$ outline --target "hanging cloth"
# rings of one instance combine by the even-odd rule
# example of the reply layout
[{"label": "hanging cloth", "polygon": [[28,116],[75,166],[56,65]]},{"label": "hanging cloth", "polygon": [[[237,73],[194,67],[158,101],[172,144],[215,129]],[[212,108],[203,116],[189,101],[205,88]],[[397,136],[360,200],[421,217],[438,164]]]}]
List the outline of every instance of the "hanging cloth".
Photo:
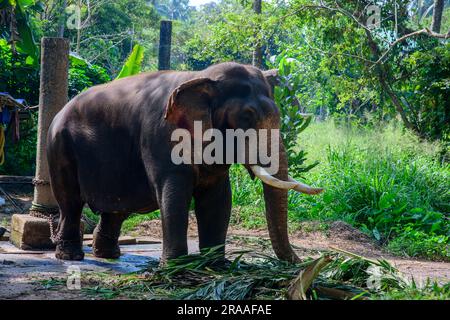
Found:
[{"label": "hanging cloth", "polygon": [[17,143],[20,139],[20,121],[19,110],[16,108],[13,112],[11,124],[12,130],[12,141],[13,143]]},{"label": "hanging cloth", "polygon": [[5,154],[4,150],[5,142],[5,135],[4,126],[0,124],[0,165],[3,165],[5,161]]}]

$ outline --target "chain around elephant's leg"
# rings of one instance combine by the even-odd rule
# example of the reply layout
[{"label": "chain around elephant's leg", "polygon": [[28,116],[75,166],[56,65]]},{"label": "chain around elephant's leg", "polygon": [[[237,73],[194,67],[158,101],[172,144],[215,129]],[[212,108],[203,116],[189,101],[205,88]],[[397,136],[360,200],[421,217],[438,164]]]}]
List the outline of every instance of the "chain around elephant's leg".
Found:
[{"label": "chain around elephant's leg", "polygon": [[83,205],[82,201],[74,196],[72,199],[65,201],[59,201],[60,211],[60,219],[57,231],[55,257],[64,260],[82,260],[84,257],[84,253],[82,250],[82,235],[80,226],[81,214]]}]

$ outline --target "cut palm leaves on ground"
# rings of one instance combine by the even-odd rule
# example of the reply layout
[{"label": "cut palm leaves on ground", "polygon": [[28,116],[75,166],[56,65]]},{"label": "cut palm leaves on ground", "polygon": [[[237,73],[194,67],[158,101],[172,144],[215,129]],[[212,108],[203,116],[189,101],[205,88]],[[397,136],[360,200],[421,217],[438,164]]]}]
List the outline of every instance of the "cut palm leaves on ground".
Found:
[{"label": "cut palm leaves on ground", "polygon": [[[318,260],[309,259],[297,264],[290,264],[265,254],[252,251],[236,251],[228,252],[227,257],[232,259],[224,264],[219,246],[207,250],[203,250],[201,254],[185,256],[169,261],[165,267],[159,269],[155,263],[143,272],[119,276],[111,281],[100,283],[110,289],[117,290],[128,296],[144,296],[151,299],[192,299],[213,300],[226,299],[233,300],[256,299],[373,299],[381,298],[392,290],[405,291],[416,286],[413,282],[407,281],[387,262],[382,260],[371,260],[355,255],[349,256],[345,253],[327,252]],[[424,290],[440,290],[437,298],[450,299],[450,288],[429,284],[427,288],[415,288],[419,295]]]},{"label": "cut palm leaves on ground", "polygon": [[307,300],[306,293],[312,284],[314,280],[319,274],[322,269],[333,260],[328,256],[322,256],[322,257],[314,261],[303,270],[302,269],[296,279],[292,282],[290,287],[288,291],[288,298],[291,300]]}]

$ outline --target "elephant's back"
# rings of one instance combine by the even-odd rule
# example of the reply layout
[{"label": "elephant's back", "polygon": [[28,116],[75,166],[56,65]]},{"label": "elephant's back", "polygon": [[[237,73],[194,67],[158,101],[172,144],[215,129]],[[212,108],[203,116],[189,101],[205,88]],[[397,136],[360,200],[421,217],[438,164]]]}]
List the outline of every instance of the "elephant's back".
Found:
[{"label": "elephant's back", "polygon": [[93,208],[107,212],[111,210],[122,212],[137,211],[150,205],[153,201],[150,196],[155,193],[150,186],[142,159],[141,142],[143,123],[147,126],[158,126],[164,108],[162,104],[164,97],[153,97],[153,101],[144,101],[149,90],[143,90],[142,75],[140,79],[123,79],[89,89],[71,100],[55,118],[50,129],[48,145],[49,154],[58,155],[56,162],[68,158],[76,168],[82,198]]}]

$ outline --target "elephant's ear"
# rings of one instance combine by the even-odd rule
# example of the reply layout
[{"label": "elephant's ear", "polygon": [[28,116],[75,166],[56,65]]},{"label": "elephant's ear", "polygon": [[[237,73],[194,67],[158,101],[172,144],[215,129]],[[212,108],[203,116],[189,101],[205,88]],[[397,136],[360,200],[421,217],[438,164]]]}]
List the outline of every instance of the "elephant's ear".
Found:
[{"label": "elephant's ear", "polygon": [[208,78],[197,78],[183,83],[174,90],[170,96],[166,107],[165,118],[169,122],[174,124],[178,127],[186,129],[193,133],[194,121],[202,121],[203,129],[205,130],[211,128],[212,123],[211,116],[211,105],[216,92],[216,82]]},{"label": "elephant's ear", "polygon": [[280,80],[279,76],[278,69],[273,69],[269,70],[263,71],[262,72],[268,83],[271,88],[273,94],[274,90],[274,87],[278,85],[280,85]]}]

